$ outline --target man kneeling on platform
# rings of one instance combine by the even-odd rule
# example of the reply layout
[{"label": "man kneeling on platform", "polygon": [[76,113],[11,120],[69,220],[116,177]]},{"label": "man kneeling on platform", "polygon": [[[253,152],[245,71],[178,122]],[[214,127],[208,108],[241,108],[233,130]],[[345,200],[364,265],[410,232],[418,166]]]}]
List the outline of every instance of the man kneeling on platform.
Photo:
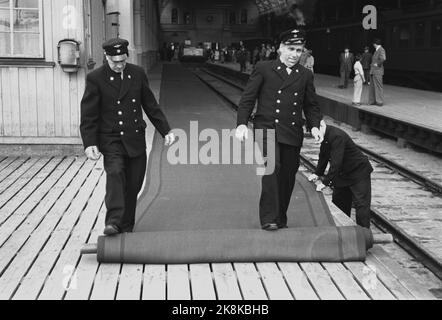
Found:
[{"label": "man kneeling on platform", "polygon": [[359,149],[350,137],[341,129],[332,126],[328,126],[322,120],[320,129],[324,136],[324,140],[321,145],[319,160],[316,172],[308,178],[310,182],[317,182],[323,176],[329,162],[330,162],[330,167],[327,174],[321,180],[323,181],[317,186],[317,191],[321,192],[327,187],[333,188],[333,203],[350,217],[351,215],[352,203],[354,203],[356,211],[356,222],[360,227],[370,228],[371,185],[371,175],[373,169],[368,159]]}]

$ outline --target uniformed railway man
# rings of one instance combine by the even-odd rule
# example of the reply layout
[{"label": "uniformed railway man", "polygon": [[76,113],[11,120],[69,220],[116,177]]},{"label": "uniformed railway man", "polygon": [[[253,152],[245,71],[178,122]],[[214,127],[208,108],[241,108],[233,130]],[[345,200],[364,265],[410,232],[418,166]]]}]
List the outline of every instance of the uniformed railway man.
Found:
[{"label": "uniformed railway man", "polygon": [[[287,227],[287,212],[295,184],[296,178],[300,163],[300,151],[304,137],[302,111],[304,111],[308,124],[312,129],[312,134],[318,143],[322,140],[319,128],[322,115],[317,101],[312,72],[300,65],[299,61],[304,49],[305,41],[304,31],[295,29],[281,33],[280,58],[275,61],[267,61],[258,63],[243,94],[238,111],[236,137],[242,141],[248,138],[248,121],[258,99],[258,105],[254,120],[254,129],[275,130],[276,139],[275,148],[275,172],[262,178],[262,191],[259,210],[261,225],[264,230],[272,231]],[[265,140],[263,153],[268,158],[272,156],[264,149],[267,144]]]},{"label": "uniformed railway man", "polygon": [[356,221],[358,225],[366,228],[370,228],[371,202],[371,175],[373,169],[367,157],[359,149],[351,138],[342,130],[332,126],[328,126],[322,120],[320,130],[324,135],[324,139],[321,146],[318,164],[316,172],[309,177],[309,181],[317,182],[324,174],[328,164],[330,163],[330,167],[326,176],[322,178],[322,182],[318,186],[317,191],[321,191],[326,187],[333,187],[333,203],[339,207],[342,211],[350,217],[351,215],[352,203],[354,203],[356,210]]},{"label": "uniformed railway man", "polygon": [[135,212],[138,194],[143,186],[147,161],[145,135],[146,123],[143,119],[143,110],[160,134],[165,137],[166,146],[172,145],[175,139],[167,120],[149,87],[147,76],[142,68],[126,62],[129,55],[128,50],[129,41],[117,38],[104,42],[103,47],[108,63],[87,75],[85,92],[81,104],[81,122],[80,129],[86,155],[90,160],[98,160],[103,153],[104,159],[104,167],[107,177],[105,202],[107,211],[104,234],[109,235],[133,231],[135,220]]}]

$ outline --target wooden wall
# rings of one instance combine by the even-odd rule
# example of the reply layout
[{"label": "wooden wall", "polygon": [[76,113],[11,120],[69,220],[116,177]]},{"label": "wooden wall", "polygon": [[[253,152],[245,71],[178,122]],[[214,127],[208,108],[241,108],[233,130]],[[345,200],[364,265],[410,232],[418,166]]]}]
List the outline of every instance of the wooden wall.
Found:
[{"label": "wooden wall", "polygon": [[[83,0],[43,0],[44,44],[45,62],[56,62],[55,66],[34,64],[24,66],[0,65],[0,144],[82,144],[79,137],[80,101],[84,90],[85,68],[79,69],[78,73],[68,74],[63,72],[57,62],[57,45],[59,40],[66,38],[73,38],[83,43],[84,39],[82,11],[83,11]],[[75,23],[68,28],[63,28],[63,20],[66,16],[63,11],[66,6],[71,6]]]},{"label": "wooden wall", "polygon": [[[105,8],[100,0],[43,0],[44,44],[45,60],[40,62],[32,61],[25,65],[18,60],[13,63],[0,62],[0,146],[46,145],[55,146],[69,145],[82,146],[79,129],[80,121],[80,104],[84,91],[86,73],[93,70],[86,67],[89,60],[96,62],[95,69],[102,65],[103,59],[102,41],[108,38]],[[121,9],[120,19],[125,21],[133,19],[131,24],[120,24],[120,33],[136,40],[131,43],[136,53],[131,59],[148,69],[157,61],[159,22],[158,12],[155,0],[109,0],[109,5]],[[57,49],[58,42],[64,38],[75,39],[81,43],[81,67],[77,73],[65,73],[59,65]],[[70,8],[73,24],[66,27],[66,8]]]}]

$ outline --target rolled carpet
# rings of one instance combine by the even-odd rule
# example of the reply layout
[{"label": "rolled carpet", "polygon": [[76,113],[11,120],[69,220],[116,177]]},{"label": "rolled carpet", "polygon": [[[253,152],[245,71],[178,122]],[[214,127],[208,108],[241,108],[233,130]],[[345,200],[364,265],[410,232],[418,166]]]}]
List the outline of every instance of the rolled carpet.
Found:
[{"label": "rolled carpet", "polygon": [[259,230],[212,230],[188,232],[187,231],[151,232],[124,234],[113,237],[100,237],[98,243],[98,261],[105,263],[162,264],[226,263],[235,262],[329,262],[356,261],[365,261],[366,253],[373,245],[373,238],[371,233],[367,228],[355,227],[334,227],[300,228],[289,229],[271,233]]}]

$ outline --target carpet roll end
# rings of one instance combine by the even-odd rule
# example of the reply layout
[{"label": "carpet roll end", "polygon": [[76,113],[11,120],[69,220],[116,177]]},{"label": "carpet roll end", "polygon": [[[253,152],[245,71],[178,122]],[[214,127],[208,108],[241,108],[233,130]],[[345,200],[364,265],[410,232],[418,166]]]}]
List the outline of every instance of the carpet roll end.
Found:
[{"label": "carpet roll end", "polygon": [[386,244],[393,243],[394,241],[394,239],[392,235],[390,234],[375,234],[377,235],[373,235],[373,238],[374,244]]},{"label": "carpet roll end", "polygon": [[97,254],[98,252],[98,245],[96,244],[85,244],[81,250],[81,255],[88,255]]}]

